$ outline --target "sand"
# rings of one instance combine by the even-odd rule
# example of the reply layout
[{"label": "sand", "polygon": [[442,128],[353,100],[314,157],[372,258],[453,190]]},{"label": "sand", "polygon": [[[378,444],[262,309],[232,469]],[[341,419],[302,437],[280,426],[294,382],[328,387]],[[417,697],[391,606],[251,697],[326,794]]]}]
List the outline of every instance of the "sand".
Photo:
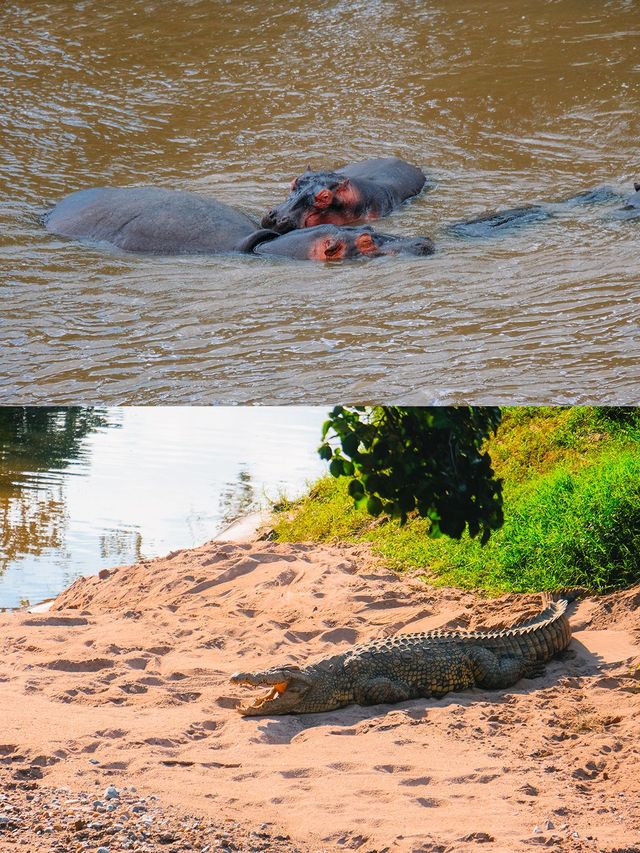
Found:
[{"label": "sand", "polygon": [[[539,606],[536,595],[489,599],[455,589],[425,587],[417,577],[397,577],[362,547],[219,541],[78,580],[55,600],[49,613],[0,614],[0,780],[13,798],[53,796],[100,795],[110,783],[124,792],[131,787],[169,813],[229,827],[237,845],[208,840],[210,850],[265,849],[392,851],[524,851],[536,847],[566,851],[640,851],[640,588],[597,599],[587,599],[570,607],[574,636],[570,653],[548,665],[546,676],[499,691],[469,690],[437,700],[415,700],[391,706],[353,707],[318,715],[243,718],[233,709],[248,692],[229,683],[232,672],[312,659],[382,635],[441,627],[506,626]],[[28,825],[0,828],[0,849],[69,849],[97,849],[58,818],[55,829],[36,842]],[[180,843],[178,833],[171,844],[155,836],[115,849],[206,849],[204,834]],[[261,848],[255,833],[260,827],[266,840]]]}]

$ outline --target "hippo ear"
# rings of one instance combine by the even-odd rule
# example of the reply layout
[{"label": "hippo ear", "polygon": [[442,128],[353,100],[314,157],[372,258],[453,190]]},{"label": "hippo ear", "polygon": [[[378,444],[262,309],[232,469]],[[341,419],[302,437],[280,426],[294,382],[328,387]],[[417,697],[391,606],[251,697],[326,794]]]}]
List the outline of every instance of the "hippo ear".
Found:
[{"label": "hippo ear", "polygon": [[636,192],[640,191],[640,183],[636,182],[634,182],[634,188]]},{"label": "hippo ear", "polygon": [[279,233],[270,229],[259,229],[249,235],[240,242],[236,248],[236,251],[244,253],[253,253],[256,247],[263,242],[268,242],[281,236]]},{"label": "hippo ear", "polygon": [[335,196],[343,205],[352,205],[357,201],[358,195],[353,185],[348,177],[346,177],[336,185],[334,189]]}]

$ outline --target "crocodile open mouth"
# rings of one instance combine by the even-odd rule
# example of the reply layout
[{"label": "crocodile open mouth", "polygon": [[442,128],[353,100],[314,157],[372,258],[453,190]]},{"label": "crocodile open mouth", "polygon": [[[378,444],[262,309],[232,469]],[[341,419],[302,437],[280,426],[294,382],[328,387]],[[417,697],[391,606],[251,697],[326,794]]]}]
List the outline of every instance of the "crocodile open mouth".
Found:
[{"label": "crocodile open mouth", "polygon": [[237,706],[238,712],[244,715],[255,715],[273,713],[286,713],[295,710],[299,705],[301,699],[309,691],[311,684],[310,678],[296,667],[292,667],[259,673],[235,673],[231,678],[232,683],[255,688],[269,688],[267,693],[259,696],[252,702],[242,703]]},{"label": "crocodile open mouth", "polygon": [[[263,708],[271,702],[278,699],[281,695],[285,693],[288,687],[288,682],[280,682],[273,685],[267,694],[256,699],[250,704],[241,704],[236,709],[241,713],[245,713]],[[236,682],[249,686],[256,686],[247,681],[242,682]]]}]

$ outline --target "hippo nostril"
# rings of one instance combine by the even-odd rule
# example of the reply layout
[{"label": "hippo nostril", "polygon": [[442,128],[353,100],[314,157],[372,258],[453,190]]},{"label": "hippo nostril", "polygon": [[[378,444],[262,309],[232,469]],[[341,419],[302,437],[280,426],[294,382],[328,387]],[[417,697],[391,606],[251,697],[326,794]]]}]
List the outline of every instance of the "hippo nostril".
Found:
[{"label": "hippo nostril", "polygon": [[282,234],[286,233],[295,229],[297,225],[288,217],[280,217],[275,220],[275,225],[271,227],[273,227]]},{"label": "hippo nostril", "polygon": [[261,221],[261,226],[264,228],[269,228],[275,226],[276,218],[276,213],[273,209],[268,211],[263,217]]},{"label": "hippo nostril", "polygon": [[427,256],[433,254],[435,250],[435,246],[431,240],[427,238],[416,241],[413,246],[412,249],[415,254],[423,256]]}]

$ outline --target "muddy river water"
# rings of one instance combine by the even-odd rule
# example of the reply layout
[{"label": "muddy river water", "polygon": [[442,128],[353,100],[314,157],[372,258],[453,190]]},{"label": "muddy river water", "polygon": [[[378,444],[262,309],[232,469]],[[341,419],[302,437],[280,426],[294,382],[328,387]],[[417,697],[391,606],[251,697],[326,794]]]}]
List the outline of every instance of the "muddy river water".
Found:
[{"label": "muddy river water", "polygon": [[[638,402],[640,219],[624,222],[611,216],[619,202],[560,210],[552,219],[484,240],[456,237],[448,226],[458,219],[525,202],[552,201],[604,183],[625,195],[640,178],[640,8],[636,0],[432,0],[313,0],[285,3],[274,0],[6,0],[0,7],[0,396],[2,402],[103,403],[400,401],[418,404],[462,402]],[[309,164],[315,168],[395,154],[424,168],[431,188],[383,222],[383,230],[431,235],[438,246],[434,257],[319,264],[243,257],[149,258],[83,245],[45,233],[36,217],[67,192],[91,185],[152,184],[206,193],[257,216],[284,196],[290,180]]]}]

